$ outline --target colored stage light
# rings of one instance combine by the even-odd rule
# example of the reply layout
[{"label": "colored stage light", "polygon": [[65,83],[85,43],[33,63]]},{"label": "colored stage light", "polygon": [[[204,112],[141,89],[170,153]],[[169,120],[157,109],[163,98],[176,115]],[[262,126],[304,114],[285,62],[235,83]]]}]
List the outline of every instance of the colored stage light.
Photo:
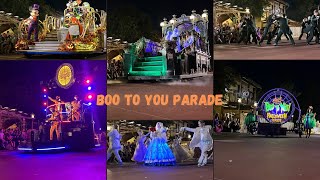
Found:
[{"label": "colored stage light", "polygon": [[88,99],[92,99],[93,97],[91,94],[87,96]]},{"label": "colored stage light", "polygon": [[45,88],[44,87],[43,92],[47,92],[47,89]]},{"label": "colored stage light", "polygon": [[90,85],[87,89],[90,91],[92,88]]},{"label": "colored stage light", "polygon": [[48,96],[46,95],[42,96],[45,98]]},{"label": "colored stage light", "polygon": [[46,106],[47,104],[48,103],[44,102],[43,105]]},{"label": "colored stage light", "polygon": [[88,84],[90,84],[91,81],[89,80],[91,79],[87,79],[85,82]]},{"label": "colored stage light", "polygon": [[92,104],[93,103],[89,102],[88,105],[91,106]]}]

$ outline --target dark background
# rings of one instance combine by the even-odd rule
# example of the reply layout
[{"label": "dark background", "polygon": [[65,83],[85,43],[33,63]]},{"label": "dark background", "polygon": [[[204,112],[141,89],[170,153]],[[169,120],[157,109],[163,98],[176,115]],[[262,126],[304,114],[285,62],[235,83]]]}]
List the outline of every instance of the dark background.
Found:
[{"label": "dark background", "polygon": [[[0,95],[0,105],[28,113],[35,113],[37,119],[42,119],[45,115],[43,103],[43,88],[40,84],[40,81],[48,81],[55,78],[58,67],[64,63],[69,63],[74,67],[75,78],[80,82],[74,84],[70,89],[64,90],[66,89],[58,88],[53,90],[49,90],[48,95],[54,98],[58,95],[60,96],[62,100],[69,102],[72,100],[74,95],[78,95],[80,99],[84,99],[86,95],[86,87],[83,82],[86,77],[92,78],[92,91],[94,95],[99,94],[106,94],[106,65],[105,61],[84,61],[80,60],[66,61],[68,60],[60,61],[54,61],[42,60],[40,61],[26,61],[22,62],[14,61],[4,61],[0,62],[0,80],[1,84]],[[98,107],[94,105],[94,117],[98,127],[105,129],[106,125],[106,106]],[[95,98],[92,104],[96,103]]]}]

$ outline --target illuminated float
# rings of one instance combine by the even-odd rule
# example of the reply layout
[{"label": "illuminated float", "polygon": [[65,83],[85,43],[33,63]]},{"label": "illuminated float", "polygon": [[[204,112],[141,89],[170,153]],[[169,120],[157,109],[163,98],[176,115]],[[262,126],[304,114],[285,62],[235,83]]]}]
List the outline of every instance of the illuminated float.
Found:
[{"label": "illuminated float", "polygon": [[[92,103],[94,96],[91,91],[92,89],[92,79],[80,77],[75,78],[73,67],[69,64],[63,64],[57,69],[56,77],[48,81],[41,82],[42,93],[45,116],[42,120],[36,120],[33,116],[31,123],[31,129],[28,134],[28,141],[22,142],[18,149],[22,151],[33,152],[55,150],[87,150],[95,147],[100,146],[98,137],[95,133],[93,110]],[[70,102],[60,100],[67,97],[60,98],[58,92],[64,92],[68,95],[70,100],[74,95],[74,99]],[[50,103],[51,100],[54,104]],[[80,93],[77,95],[73,94]]]},{"label": "illuminated float", "polygon": [[129,50],[124,55],[124,71],[129,80],[152,80],[171,79],[192,78],[202,76],[206,74],[211,70],[209,45],[208,36],[208,14],[207,10],[204,10],[202,15],[196,13],[196,11],[192,11],[192,15],[182,15],[178,19],[175,14],[168,23],[166,19],[160,24],[162,28],[162,42],[154,42],[146,38],[142,38],[135,43],[129,45]]},{"label": "illuminated float", "polygon": [[46,15],[45,20],[42,21],[38,19],[39,13],[41,13],[41,6],[34,4],[30,9],[30,17],[20,22],[19,27],[19,39],[16,45],[16,50],[26,55],[62,54],[82,54],[105,53],[106,49],[106,20],[107,16],[105,11],[101,10],[97,10],[90,6],[89,2],[83,2],[80,0],[75,1],[69,1],[65,10],[62,18],[53,17],[53,16]]},{"label": "illuminated float", "polygon": [[285,126],[289,123],[295,123],[289,121],[295,120],[299,126],[297,127],[297,131],[302,132],[302,130],[299,124],[301,124],[301,110],[298,102],[296,98],[288,91],[284,89],[277,88],[269,91],[262,96],[258,104],[257,109],[263,118],[258,123],[258,134],[267,135],[265,136],[272,135],[270,136],[277,135],[286,135],[287,128]]}]

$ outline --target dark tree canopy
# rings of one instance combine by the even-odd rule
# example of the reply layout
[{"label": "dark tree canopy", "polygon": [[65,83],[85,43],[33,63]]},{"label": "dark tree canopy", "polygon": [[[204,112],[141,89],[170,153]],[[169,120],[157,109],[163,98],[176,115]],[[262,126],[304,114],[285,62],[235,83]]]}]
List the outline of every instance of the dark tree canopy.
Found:
[{"label": "dark tree canopy", "polygon": [[114,38],[119,38],[122,40],[130,42],[135,42],[141,38],[141,37],[145,37],[154,41],[160,41],[161,35],[161,30],[157,31],[153,31],[152,21],[149,16],[148,16],[142,12],[137,9],[136,8],[127,6],[128,7],[122,7],[118,9],[115,9],[108,13],[108,34],[109,38],[110,36]]},{"label": "dark tree canopy", "polygon": [[313,14],[313,10],[317,9],[318,7],[319,1],[317,0],[305,0],[301,1],[293,0],[286,0],[289,4],[290,5],[288,9],[287,10],[287,16],[291,19],[297,21],[302,21],[302,19],[309,16]]},{"label": "dark tree canopy", "polygon": [[47,4],[46,4],[45,0],[1,0],[0,7],[0,11],[4,11],[8,13],[13,13],[14,16],[17,16],[16,15],[23,18],[27,18],[30,16],[29,7],[36,3],[40,5],[40,19],[43,20],[46,14],[53,15],[57,14],[56,13],[54,9],[52,8]]}]

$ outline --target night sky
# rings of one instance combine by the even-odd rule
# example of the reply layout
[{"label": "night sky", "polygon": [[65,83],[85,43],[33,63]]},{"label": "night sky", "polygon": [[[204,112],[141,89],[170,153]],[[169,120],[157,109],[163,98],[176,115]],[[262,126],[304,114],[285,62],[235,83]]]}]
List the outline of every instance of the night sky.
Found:
[{"label": "night sky", "polygon": [[[192,10],[196,10],[198,14],[202,14],[203,10],[206,9],[208,10],[210,14],[209,17],[212,18],[212,12],[211,14],[213,3],[212,5],[212,0],[199,0],[195,1],[191,0],[164,0],[158,1],[142,0],[108,0],[107,8],[108,12],[110,10],[118,9],[122,7],[127,6],[134,7],[148,15],[149,15],[153,22],[154,28],[161,30],[160,24],[163,20],[163,18],[171,19],[174,14],[179,17],[183,14],[190,15]],[[111,21],[107,23],[112,23]]]},{"label": "night sky", "polygon": [[[0,80],[1,84],[0,95],[0,105],[29,113],[35,113],[37,118],[42,119],[45,107],[42,105],[43,99],[42,88],[40,85],[40,81],[47,81],[55,78],[56,72],[59,66],[64,63],[69,63],[73,66],[75,74],[75,78],[81,82],[75,84],[69,89],[65,90],[61,88],[58,88],[54,90],[49,90],[48,95],[54,98],[58,94],[63,101],[70,102],[73,98],[74,95],[78,95],[81,100],[87,94],[86,87],[83,82],[87,78],[93,79],[92,80],[94,94],[106,94],[106,63],[103,61],[82,61],[74,60],[69,62],[65,61],[33,60],[35,61],[26,61],[22,62],[14,61],[0,61]],[[103,130],[106,125],[106,106],[94,107],[96,109],[95,116],[96,122],[102,126]]]},{"label": "night sky", "polygon": [[[298,99],[301,109],[303,113],[305,112],[307,107],[311,105],[314,106],[315,111],[320,115],[320,70],[320,61],[309,61],[303,60],[305,61],[215,61],[215,73],[218,74],[223,70],[223,66],[229,66],[235,68],[238,72],[260,84],[262,87],[264,92],[274,88],[280,88],[281,84],[288,82],[293,82],[297,91],[303,93],[296,99]],[[222,77],[214,76],[215,80]]]},{"label": "night sky", "polygon": [[[66,5],[68,2],[68,0],[45,0],[48,4],[49,5],[55,9],[62,12],[66,7]],[[94,9],[105,10],[107,5],[107,0],[106,0],[82,0],[82,2],[87,2],[91,5],[89,6],[96,8]]]}]

